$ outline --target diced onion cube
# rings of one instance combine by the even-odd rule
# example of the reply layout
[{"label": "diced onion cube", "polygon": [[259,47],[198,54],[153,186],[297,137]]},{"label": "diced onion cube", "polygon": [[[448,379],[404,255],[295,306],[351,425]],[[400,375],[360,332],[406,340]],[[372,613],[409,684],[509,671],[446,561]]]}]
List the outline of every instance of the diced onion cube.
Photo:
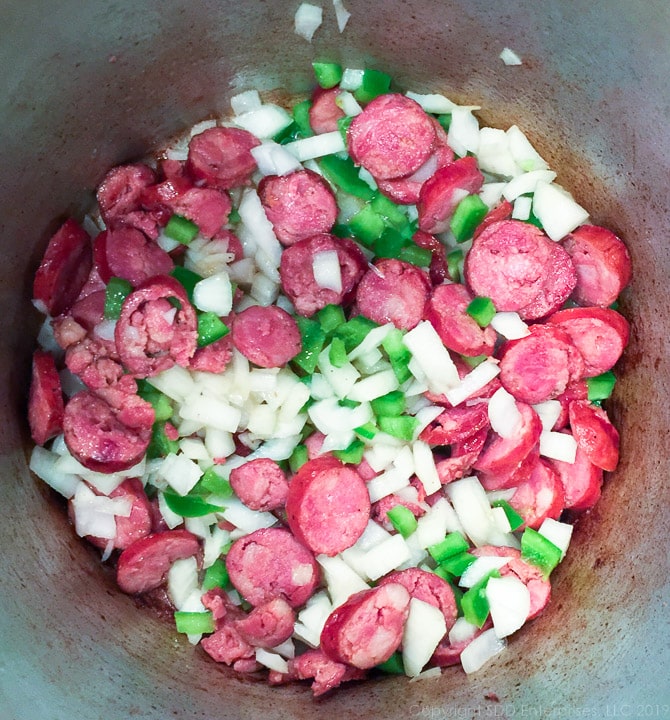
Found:
[{"label": "diced onion cube", "polygon": [[259,171],[264,175],[277,175],[281,176],[286,175],[296,170],[300,169],[301,166],[296,157],[282,146],[272,141],[266,141],[260,145],[252,148],[250,152],[256,161]]},{"label": "diced onion cube", "polygon": [[506,646],[505,640],[500,638],[496,635],[495,630],[491,628],[472,640],[462,652],[460,657],[462,666],[465,672],[469,674],[477,671],[492,658],[504,650]]},{"label": "diced onion cube", "polygon": [[339,131],[332,131],[287,143],[284,147],[296,157],[300,162],[341,152],[346,150],[343,138]]},{"label": "diced onion cube", "polygon": [[533,201],[533,211],[549,238],[555,241],[559,241],[569,233],[587,221],[589,216],[587,211],[578,204],[574,200],[567,191],[555,184],[539,181],[536,186]]},{"label": "diced onion cube", "polygon": [[347,11],[343,4],[342,0],[333,0],[333,6],[335,11],[338,28],[339,32],[342,33],[347,25],[348,21],[351,16],[351,12]]},{"label": "diced onion cube", "polygon": [[409,612],[403,632],[402,649],[403,664],[406,674],[411,677],[416,677],[430,659],[440,641],[446,633],[446,624],[444,615],[438,607],[416,598],[410,600]]},{"label": "diced onion cube", "polygon": [[492,429],[500,436],[506,438],[511,438],[517,433],[522,423],[522,417],[517,405],[514,397],[501,386],[490,398],[488,404],[488,416]]},{"label": "diced onion cube", "polygon": [[232,311],[232,288],[229,276],[227,272],[221,272],[197,282],[193,291],[193,302],[198,309],[204,312],[213,312],[222,317],[227,316]]},{"label": "diced onion cube", "polygon": [[312,260],[312,268],[315,282],[320,288],[331,290],[337,293],[342,293],[342,277],[339,256],[335,250],[325,250],[314,253]]},{"label": "diced onion cube", "polygon": [[539,445],[540,455],[557,460],[572,464],[574,463],[576,458],[577,444],[575,439],[571,434],[559,432],[548,431],[544,431],[540,434]]},{"label": "diced onion cube", "polygon": [[505,47],[501,52],[499,56],[506,66],[517,66],[522,64],[522,60],[511,48]]},{"label": "diced onion cube", "polygon": [[418,365],[427,380],[429,389],[433,392],[440,394],[458,386],[459,382],[458,372],[446,348],[443,344],[435,329],[429,321],[421,321],[403,337],[403,342],[412,354],[414,360]]},{"label": "diced onion cube", "polygon": [[558,521],[551,518],[546,518],[541,525],[538,532],[559,548],[562,553],[562,558],[565,557],[572,535],[573,527],[571,524]]},{"label": "diced onion cube", "polygon": [[527,324],[521,319],[517,312],[509,311],[502,311],[495,314],[490,324],[500,335],[509,340],[519,339],[530,334]]},{"label": "diced onion cube", "polygon": [[315,32],[320,26],[322,22],[322,8],[318,6],[308,3],[302,3],[298,8],[294,17],[295,33],[310,42]]},{"label": "diced onion cube", "polygon": [[507,637],[520,628],[525,622],[530,611],[530,592],[524,583],[518,578],[511,576],[497,578],[493,577],[488,580],[486,587],[486,596],[489,603],[491,617],[497,638]]},{"label": "diced onion cube", "polygon": [[454,107],[451,113],[451,121],[448,132],[448,144],[458,156],[463,157],[469,152],[476,155],[479,149],[479,125],[477,120],[469,108],[463,107]]},{"label": "diced onion cube", "polygon": [[362,566],[367,576],[373,581],[378,579],[397,568],[411,558],[411,552],[401,534],[391,535],[387,540],[386,540],[367,551],[362,561]]},{"label": "diced onion cube", "polygon": [[233,96],[230,101],[231,107],[235,115],[239,115],[251,110],[255,110],[261,107],[261,101],[260,96],[257,90],[248,90]]}]

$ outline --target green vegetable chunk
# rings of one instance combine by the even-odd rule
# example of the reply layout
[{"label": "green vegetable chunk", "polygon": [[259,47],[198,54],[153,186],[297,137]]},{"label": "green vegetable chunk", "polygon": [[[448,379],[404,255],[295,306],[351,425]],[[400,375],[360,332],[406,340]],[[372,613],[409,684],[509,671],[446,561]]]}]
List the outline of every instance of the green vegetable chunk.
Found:
[{"label": "green vegetable chunk", "polygon": [[190,495],[182,496],[172,492],[165,491],[163,494],[166,504],[171,511],[182,517],[190,518],[199,517],[215,512],[219,512],[225,509],[220,506],[211,504],[204,501],[202,497],[195,495]]},{"label": "green vegetable chunk", "polygon": [[370,422],[356,428],[355,429],[355,433],[361,437],[367,439],[373,439],[377,432],[377,428],[371,420]]},{"label": "green vegetable chunk", "polygon": [[610,397],[613,391],[616,381],[616,375],[610,370],[597,376],[586,378],[588,390],[588,400],[592,402],[602,401]]},{"label": "green vegetable chunk", "polygon": [[133,290],[131,283],[124,279],[117,277],[111,277],[107,285],[105,293],[104,314],[105,319],[115,320],[120,317],[122,306],[126,298]]},{"label": "green vegetable chunk", "polygon": [[389,659],[377,666],[378,669],[385,673],[403,675],[405,674],[404,665],[402,659],[402,653],[396,651]]},{"label": "green vegetable chunk", "polygon": [[351,232],[361,243],[367,247],[372,247],[383,235],[385,228],[384,220],[379,214],[374,211],[370,205],[365,205],[360,211],[350,218],[349,223],[349,228]]},{"label": "green vegetable chunk", "polygon": [[164,229],[164,234],[168,237],[184,245],[189,245],[199,232],[197,224],[182,216],[174,214],[170,218]]},{"label": "green vegetable chunk", "polygon": [[474,319],[480,327],[487,327],[497,312],[491,298],[478,296],[473,299],[466,308],[466,313]]},{"label": "green vegetable chunk", "polygon": [[198,635],[214,632],[215,626],[212,611],[198,612],[175,611],[174,615],[177,631],[181,633]]},{"label": "green vegetable chunk", "polygon": [[165,422],[155,422],[152,428],[152,433],[150,443],[147,449],[147,459],[154,459],[163,457],[171,453],[177,453],[179,449],[179,442],[175,440],[170,440],[165,433]]},{"label": "green vegetable chunk", "polygon": [[329,304],[318,311],[317,316],[323,332],[327,335],[331,334],[337,327],[346,321],[344,312],[341,306],[332,304]]},{"label": "green vegetable chunk", "polygon": [[329,360],[332,365],[337,368],[341,368],[348,362],[347,353],[345,347],[344,340],[339,337],[333,337],[329,349]]},{"label": "green vegetable chunk", "polygon": [[302,137],[309,137],[315,134],[314,133],[309,122],[309,111],[312,104],[308,99],[295,105],[292,112],[293,120],[297,126]]},{"label": "green vegetable chunk", "polygon": [[371,405],[373,412],[376,416],[397,416],[402,415],[406,408],[406,398],[403,392],[399,390],[395,390],[388,393],[371,401]]},{"label": "green vegetable chunk", "polygon": [[440,562],[439,568],[454,577],[460,577],[470,565],[477,559],[468,552],[460,552],[445,558],[445,559]]},{"label": "green vegetable chunk", "polygon": [[294,448],[289,460],[289,465],[291,472],[296,473],[308,460],[308,450],[305,444],[299,444]]},{"label": "green vegetable chunk", "polygon": [[467,591],[463,595],[461,601],[462,608],[465,619],[472,624],[480,628],[484,625],[490,609],[486,593],[486,586],[490,577],[500,577],[499,571],[494,570],[483,578]]},{"label": "green vegetable chunk", "polygon": [[336,155],[330,155],[320,158],[318,163],[323,173],[328,180],[344,191],[354,196],[366,201],[371,200],[374,195],[374,190],[364,181],[359,177],[359,170],[354,164],[350,157],[342,158]]},{"label": "green vegetable chunk", "polygon": [[561,560],[562,552],[559,548],[537,531],[527,527],[524,532],[521,538],[521,555],[522,559],[534,565],[542,570],[543,575],[546,579]]},{"label": "green vegetable chunk", "polygon": [[394,417],[380,416],[378,420],[379,429],[383,432],[406,441],[410,441],[414,439],[414,435],[418,426],[419,422],[416,417],[403,415]]},{"label": "green vegetable chunk", "polygon": [[418,523],[416,518],[412,512],[405,506],[399,504],[387,511],[387,516],[394,527],[405,539],[416,530]]},{"label": "green vegetable chunk", "polygon": [[459,243],[470,239],[473,235],[475,230],[487,214],[488,208],[478,195],[468,195],[458,204],[452,216],[450,223],[450,227],[454,236]]},{"label": "green vegetable chunk", "polygon": [[226,336],[230,331],[227,325],[213,312],[203,312],[198,314],[197,318],[198,326],[198,337],[197,341],[198,347],[203,347],[212,343]]},{"label": "green vegetable chunk", "polygon": [[352,464],[356,465],[361,462],[365,449],[365,443],[360,440],[356,439],[344,450],[333,451],[333,455],[346,464]]},{"label": "green vegetable chunk", "polygon": [[352,317],[348,322],[342,324],[335,330],[334,337],[340,337],[344,342],[345,347],[347,354],[355,348],[362,342],[370,331],[378,326],[376,323],[360,315]]},{"label": "green vegetable chunk", "polygon": [[413,243],[409,243],[401,249],[398,255],[398,259],[419,267],[426,267],[430,266],[432,258],[432,252],[426,248],[422,248]]},{"label": "green vegetable chunk", "polygon": [[309,374],[313,374],[318,363],[318,358],[324,346],[326,340],[326,336],[318,321],[300,316],[296,316],[296,320],[302,339],[302,348],[300,353],[293,358],[291,362]]},{"label": "green vegetable chunk", "polygon": [[455,282],[460,282],[461,278],[461,270],[463,265],[464,255],[462,250],[457,248],[447,254],[447,267],[450,278]]},{"label": "green vegetable chunk", "polygon": [[448,558],[468,550],[469,544],[460,532],[453,532],[446,536],[444,540],[428,547],[429,553],[438,564]]},{"label": "green vegetable chunk", "polygon": [[217,587],[224,588],[230,587],[230,582],[228,572],[224,561],[219,557],[210,567],[206,569],[203,580],[202,587],[204,591],[210,590]]},{"label": "green vegetable chunk", "polygon": [[234,493],[228,480],[218,473],[213,466],[205,471],[198,482],[194,491],[214,495],[220,498],[232,497]]},{"label": "green vegetable chunk", "polygon": [[343,73],[343,70],[342,66],[336,63],[320,62],[313,62],[312,65],[317,82],[323,89],[329,89],[338,85],[341,81]]},{"label": "green vegetable chunk", "polygon": [[524,519],[517,513],[507,501],[500,499],[502,500],[497,500],[491,503],[493,507],[502,507],[510,525],[511,531],[514,531],[521,527],[524,523]]},{"label": "green vegetable chunk", "polygon": [[354,92],[355,99],[362,103],[368,103],[376,97],[388,92],[391,84],[391,78],[388,74],[372,69],[366,69],[363,74],[361,85]]},{"label": "green vegetable chunk", "polygon": [[387,354],[393,370],[399,383],[403,383],[410,378],[412,374],[408,367],[412,356],[409,350],[403,343],[403,332],[395,327],[386,337],[382,343],[382,347]]},{"label": "green vegetable chunk", "polygon": [[193,302],[193,293],[196,284],[203,279],[200,275],[182,266],[175,266],[171,273],[171,275],[184,287],[190,301]]}]

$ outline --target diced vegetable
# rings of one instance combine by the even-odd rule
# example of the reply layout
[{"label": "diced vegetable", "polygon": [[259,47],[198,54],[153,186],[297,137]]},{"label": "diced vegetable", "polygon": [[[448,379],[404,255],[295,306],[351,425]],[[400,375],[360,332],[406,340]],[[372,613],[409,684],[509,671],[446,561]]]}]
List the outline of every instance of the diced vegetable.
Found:
[{"label": "diced vegetable", "polygon": [[126,279],[115,277],[111,277],[107,285],[105,293],[104,316],[106,319],[115,320],[119,318],[124,300],[132,291],[132,286]]},{"label": "diced vegetable", "polygon": [[184,245],[189,245],[199,232],[198,226],[192,221],[182,216],[174,214],[170,218],[164,229],[164,234],[168,237]]},{"label": "diced vegetable", "polygon": [[312,65],[317,82],[322,88],[327,89],[333,88],[339,84],[342,78],[343,70],[342,66],[336,63],[320,62],[313,62]]},{"label": "diced vegetable", "polygon": [[487,327],[497,312],[491,299],[486,297],[475,297],[468,305],[466,309],[467,314],[471,316],[481,327]]},{"label": "diced vegetable", "polygon": [[405,538],[409,537],[417,528],[417,520],[413,513],[406,507],[399,504],[387,511],[387,515],[394,528]]},{"label": "diced vegetable", "polygon": [[596,376],[586,378],[588,390],[588,399],[592,402],[602,401],[610,397],[613,391],[616,381],[616,375],[610,370]]},{"label": "diced vegetable", "polygon": [[548,539],[535,530],[527,527],[524,532],[521,538],[521,548],[522,558],[528,562],[538,567],[542,570],[544,576],[548,577],[551,572],[558,564],[562,557],[562,551]]},{"label": "diced vegetable", "polygon": [[488,212],[488,206],[476,195],[469,195],[461,200],[454,211],[450,223],[450,228],[457,242],[464,242],[472,237],[474,231]]}]

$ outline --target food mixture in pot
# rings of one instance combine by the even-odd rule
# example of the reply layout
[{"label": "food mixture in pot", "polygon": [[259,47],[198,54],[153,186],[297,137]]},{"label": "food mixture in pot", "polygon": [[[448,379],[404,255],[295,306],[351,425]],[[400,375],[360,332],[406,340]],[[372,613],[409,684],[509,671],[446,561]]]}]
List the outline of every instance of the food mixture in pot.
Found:
[{"label": "food mixture in pot", "polygon": [[445,97],[400,91],[383,72],[313,63],[318,86],[310,98],[285,110],[250,90],[232,98],[232,116],[199,124],[153,159],[112,168],[97,188],[97,207],[81,223],[69,218],[50,240],[34,282],[34,304],[46,317],[35,350],[28,413],[34,442],[30,469],[67,499],[73,531],[100,549],[123,592],[159,600],[194,645],[241,673],[264,674],[271,684],[310,679],[315,696],[379,672],[428,677],[453,664],[474,673],[503,649],[509,637],[550,603],[551,573],[566,554],[574,520],[598,502],[605,474],[617,468],[619,436],[602,405],[613,391],[615,366],[628,341],[628,322],[616,309],[617,298],[631,278],[630,258],[616,234],[591,222],[519,128],[480,128],[475,107],[458,106]]}]

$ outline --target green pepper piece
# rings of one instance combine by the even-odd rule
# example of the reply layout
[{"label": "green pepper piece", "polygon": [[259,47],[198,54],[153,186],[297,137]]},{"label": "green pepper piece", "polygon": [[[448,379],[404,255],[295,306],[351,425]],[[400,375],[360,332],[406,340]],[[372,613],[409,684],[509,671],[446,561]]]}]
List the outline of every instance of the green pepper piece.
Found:
[{"label": "green pepper piece", "polygon": [[414,439],[414,435],[418,426],[419,422],[416,417],[402,415],[404,416],[391,416],[393,417],[382,416],[378,417],[378,426],[381,431],[398,438],[406,441],[410,441]]},{"label": "green pepper piece", "polygon": [[376,416],[397,416],[402,415],[406,408],[406,398],[403,392],[399,390],[395,390],[372,400],[371,405],[373,412]]},{"label": "green pepper piece", "polygon": [[174,616],[177,631],[181,633],[198,635],[214,632],[215,626],[212,611],[197,612],[175,611]]},{"label": "green pepper piece", "polygon": [[202,492],[222,498],[232,497],[234,493],[228,480],[219,474],[213,466],[205,471],[201,477],[194,491]]},{"label": "green pepper piece", "polygon": [[562,551],[556,545],[532,528],[527,527],[524,532],[521,538],[521,555],[522,559],[539,568],[546,579],[562,558]]},{"label": "green pepper piece", "polygon": [[468,550],[469,544],[460,532],[452,532],[446,536],[444,540],[428,547],[428,551],[435,561],[439,564],[448,558]]},{"label": "green pepper piece", "polygon": [[340,368],[344,366],[348,363],[348,359],[347,354],[343,340],[339,337],[333,337],[329,349],[328,357],[330,362],[333,367]]},{"label": "green pepper piece", "polygon": [[344,312],[340,305],[329,304],[318,311],[317,316],[323,332],[327,335],[331,334],[339,325],[343,324],[346,320]]},{"label": "green pepper piece", "polygon": [[460,282],[461,278],[461,271],[464,258],[463,250],[457,248],[447,254],[447,262],[449,277],[455,282]]},{"label": "green pepper piece", "polygon": [[405,674],[404,665],[402,659],[402,653],[396,651],[388,660],[376,666],[380,671],[388,674],[403,675]]},{"label": "green pepper piece", "polygon": [[362,342],[370,331],[378,326],[378,324],[360,315],[351,318],[346,322],[340,325],[334,332],[334,337],[340,337],[344,342],[345,347],[347,354],[355,348]]},{"label": "green pepper piece", "polygon": [[165,422],[155,422],[152,428],[151,440],[147,449],[147,459],[153,459],[160,458],[172,453],[176,454],[179,449],[179,442],[176,440],[170,440],[165,433],[164,426]]},{"label": "green pepper piece", "polygon": [[455,577],[460,577],[470,565],[477,559],[468,552],[460,552],[451,556],[447,557],[440,563],[440,567],[445,571]]},{"label": "green pepper piece", "polygon": [[215,588],[227,588],[231,586],[227,569],[225,563],[221,558],[217,558],[211,566],[206,569],[203,580],[202,586],[203,592]]},{"label": "green pepper piece", "polygon": [[229,327],[213,312],[200,312],[197,314],[198,330],[198,336],[197,341],[198,347],[203,347],[212,343],[226,336],[230,331]]},{"label": "green pepper piece", "polygon": [[185,289],[190,302],[193,302],[193,294],[195,285],[203,279],[203,277],[196,273],[182,266],[175,266],[171,273],[170,273]]},{"label": "green pepper piece", "polygon": [[411,242],[403,247],[402,247],[398,255],[398,259],[419,267],[429,267],[432,259],[432,252],[426,248],[422,248],[412,242]]},{"label": "green pepper piece", "polygon": [[325,344],[326,337],[318,321],[300,316],[296,316],[296,321],[301,334],[302,342],[302,348],[300,353],[290,361],[309,374],[313,374],[318,363],[318,358]]},{"label": "green pepper piece", "polygon": [[289,466],[292,473],[296,473],[309,459],[307,446],[303,444],[299,444],[295,446],[289,459]]},{"label": "green pepper piece", "polygon": [[378,258],[397,258],[405,244],[405,240],[399,231],[391,227],[387,227],[378,239],[373,242],[372,250]]},{"label": "green pepper piece", "polygon": [[450,228],[454,236],[459,243],[470,239],[473,235],[475,230],[484,218],[488,212],[488,208],[478,195],[468,195],[459,202],[455,209],[450,222]]},{"label": "green pepper piece", "polygon": [[510,526],[512,532],[520,528],[524,524],[524,520],[506,500],[501,499],[491,502],[492,507],[501,507],[504,511]]},{"label": "green pepper piece", "polygon": [[465,619],[472,624],[480,628],[484,625],[490,609],[486,593],[486,586],[490,577],[500,577],[499,571],[493,570],[484,577],[462,595],[461,603]]},{"label": "green pepper piece", "polygon": [[466,309],[466,313],[475,320],[480,327],[484,328],[488,326],[496,313],[496,309],[491,299],[487,297],[477,296],[469,303]]},{"label": "green pepper piece", "polygon": [[314,135],[309,119],[309,111],[312,104],[310,100],[306,100],[296,104],[293,108],[292,115],[294,121],[303,137],[309,137]]},{"label": "green pepper piece", "polygon": [[199,228],[197,224],[187,218],[177,214],[173,214],[170,218],[163,231],[166,236],[184,245],[189,245],[199,232]]},{"label": "green pepper piece", "polygon": [[601,401],[610,397],[613,391],[616,381],[616,376],[610,369],[606,372],[596,376],[586,378],[586,382],[588,390],[588,400],[592,402]]},{"label": "green pepper piece", "polygon": [[176,493],[165,491],[163,494],[166,504],[171,511],[182,517],[192,518],[199,517],[216,512],[220,512],[225,508],[205,502],[202,497],[195,495],[190,495],[182,496]]},{"label": "green pepper piece", "polygon": [[366,69],[363,74],[361,84],[354,92],[355,98],[361,103],[368,103],[376,97],[384,94],[388,92],[391,84],[391,77],[387,74],[377,70],[371,69]]},{"label": "green pepper piece", "polygon": [[319,159],[318,163],[323,173],[327,179],[342,190],[363,200],[367,201],[372,199],[375,193],[373,189],[364,181],[360,178],[358,169],[350,158],[343,158],[336,155],[329,155]]},{"label": "green pepper piece", "polygon": [[351,464],[358,465],[362,460],[365,449],[365,444],[360,440],[356,439],[346,448],[342,450],[334,451],[333,455],[346,464]]},{"label": "green pepper piece", "polygon": [[384,219],[374,211],[370,205],[365,205],[360,211],[350,218],[349,223],[349,228],[351,232],[361,243],[367,247],[373,247],[378,240],[383,234],[385,230]]},{"label": "green pepper piece", "polygon": [[410,350],[403,344],[403,332],[396,327],[386,337],[381,344],[387,354],[393,370],[399,382],[403,383],[411,377],[411,373],[408,366],[412,356]]},{"label": "green pepper piece", "polygon": [[132,292],[133,288],[130,282],[122,278],[116,277],[111,277],[105,290],[104,315],[105,319],[116,320],[120,317],[122,306],[127,296]]},{"label": "green pepper piece", "polygon": [[342,81],[343,69],[340,64],[327,62],[312,62],[312,65],[317,82],[323,89],[330,89],[336,86]]},{"label": "green pepper piece", "polygon": [[394,528],[405,538],[409,537],[416,529],[418,525],[417,519],[409,509],[403,505],[399,504],[388,510],[386,514]]}]

